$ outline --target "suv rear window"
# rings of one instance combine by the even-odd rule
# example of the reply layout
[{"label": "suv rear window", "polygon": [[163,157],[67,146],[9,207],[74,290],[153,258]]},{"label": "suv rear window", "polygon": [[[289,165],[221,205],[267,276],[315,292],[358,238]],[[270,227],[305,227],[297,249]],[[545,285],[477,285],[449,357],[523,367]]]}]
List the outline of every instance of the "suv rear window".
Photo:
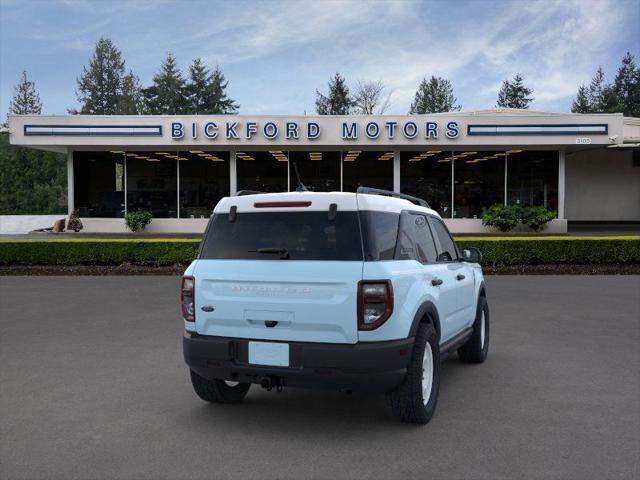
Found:
[{"label": "suv rear window", "polygon": [[335,219],[329,221],[329,215],[327,211],[296,212],[265,212],[237,213],[235,220],[231,222],[228,214],[216,214],[212,219],[202,244],[200,259],[221,259],[280,260],[283,256],[282,252],[286,252],[290,260],[323,260],[362,261],[363,257],[361,238],[357,211],[338,211]]}]

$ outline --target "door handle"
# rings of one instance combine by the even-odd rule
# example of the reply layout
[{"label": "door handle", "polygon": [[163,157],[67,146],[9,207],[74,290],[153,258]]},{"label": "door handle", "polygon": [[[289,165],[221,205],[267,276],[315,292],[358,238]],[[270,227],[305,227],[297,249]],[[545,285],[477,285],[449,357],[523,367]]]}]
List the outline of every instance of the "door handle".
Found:
[{"label": "door handle", "polygon": [[434,278],[431,282],[432,286],[438,286],[442,284],[443,282],[444,281],[438,278]]},{"label": "door handle", "polygon": [[465,279],[465,275],[461,274],[459,274],[456,276],[456,280],[460,281]]}]

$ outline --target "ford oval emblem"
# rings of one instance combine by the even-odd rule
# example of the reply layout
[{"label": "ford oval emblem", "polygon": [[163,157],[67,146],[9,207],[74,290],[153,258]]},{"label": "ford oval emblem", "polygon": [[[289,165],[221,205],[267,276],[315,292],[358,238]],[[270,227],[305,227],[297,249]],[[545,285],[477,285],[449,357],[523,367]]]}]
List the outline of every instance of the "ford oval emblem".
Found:
[{"label": "ford oval emblem", "polygon": [[201,307],[201,310],[205,312],[210,312],[214,311],[214,307],[209,305],[205,305]]}]

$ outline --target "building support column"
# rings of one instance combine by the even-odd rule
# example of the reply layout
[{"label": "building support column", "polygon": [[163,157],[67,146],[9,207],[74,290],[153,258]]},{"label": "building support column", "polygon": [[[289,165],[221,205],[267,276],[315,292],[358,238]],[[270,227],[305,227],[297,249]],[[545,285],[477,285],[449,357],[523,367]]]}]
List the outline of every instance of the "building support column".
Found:
[{"label": "building support column", "polygon": [[394,150],[393,165],[393,192],[400,193],[401,178],[400,177],[401,166],[400,161],[400,150]]},{"label": "building support column", "polygon": [[127,181],[128,174],[127,171],[127,155],[124,155],[124,214],[125,218],[128,212],[128,201],[127,196],[128,198]]},{"label": "building support column", "polygon": [[176,178],[177,182],[176,185],[176,200],[177,202],[176,207],[177,205],[176,211],[177,213],[175,218],[180,219],[180,160],[176,159],[175,158],[176,166]]},{"label": "building support column", "polygon": [[558,182],[558,219],[565,219],[565,161],[566,153],[564,148],[559,151],[559,159]]},{"label": "building support column", "polygon": [[506,154],[504,158],[505,159],[504,164],[504,206],[506,206],[508,201],[508,191],[507,193],[508,187],[508,154]]},{"label": "building support column", "polygon": [[67,194],[68,214],[70,215],[75,209],[74,175],[73,152],[71,149],[67,149]]},{"label": "building support column", "polygon": [[230,154],[230,196],[235,196],[237,192],[237,180],[236,157],[236,151],[231,149]]},{"label": "building support column", "polygon": [[455,161],[453,152],[451,152],[451,207],[450,218],[454,219],[455,215],[454,212],[455,212],[454,208],[455,196]]}]

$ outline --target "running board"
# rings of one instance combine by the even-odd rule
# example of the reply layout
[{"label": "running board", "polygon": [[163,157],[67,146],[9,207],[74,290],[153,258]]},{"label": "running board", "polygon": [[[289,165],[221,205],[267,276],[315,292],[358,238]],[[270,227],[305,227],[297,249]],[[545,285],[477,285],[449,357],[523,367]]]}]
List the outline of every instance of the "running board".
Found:
[{"label": "running board", "polygon": [[455,351],[459,348],[470,338],[473,333],[473,327],[469,327],[463,331],[447,341],[440,346],[440,357],[441,361],[447,358],[449,354]]}]

